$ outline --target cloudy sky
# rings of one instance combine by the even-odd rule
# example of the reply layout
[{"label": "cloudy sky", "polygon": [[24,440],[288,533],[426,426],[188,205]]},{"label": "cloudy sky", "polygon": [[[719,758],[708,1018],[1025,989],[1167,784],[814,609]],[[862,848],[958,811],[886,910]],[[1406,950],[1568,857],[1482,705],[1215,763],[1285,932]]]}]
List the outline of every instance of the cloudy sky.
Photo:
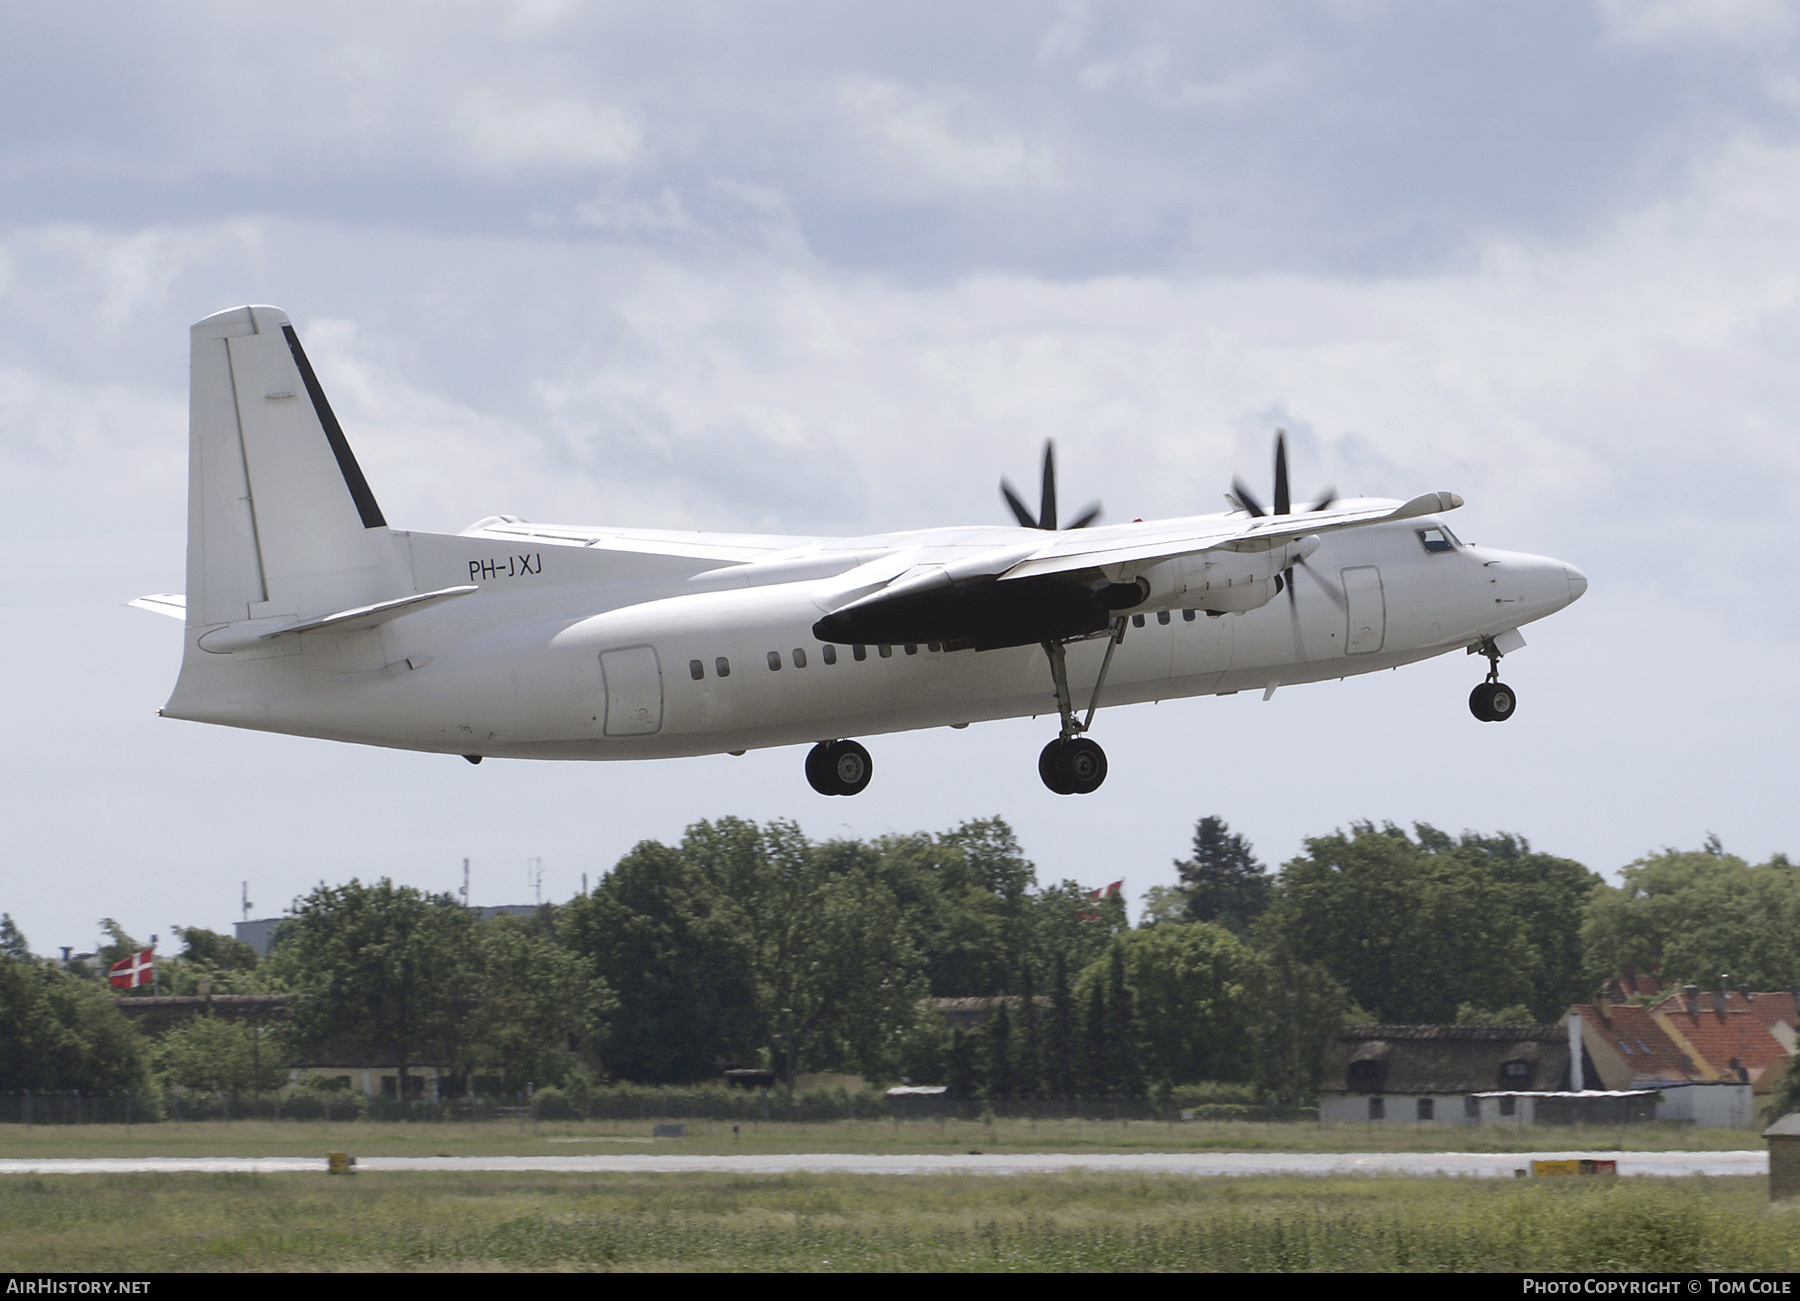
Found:
[{"label": "cloudy sky", "polygon": [[[1795,510],[1800,478],[1800,12],[1782,0],[1033,4],[436,3],[265,5],[215,3],[11,5],[0,19],[0,476],[8,517],[1,653],[9,738],[0,757],[0,898],[39,950],[91,947],[103,914],[141,935],[236,920],[241,881],[262,916],[318,883],[360,875],[453,889],[469,856],[476,903],[528,900],[527,860],[542,859],[544,898],[564,898],[634,844],[708,817],[795,818],[814,837],[922,830],[1005,816],[1046,879],[1167,884],[1197,817],[1220,814],[1273,864],[1357,818],[1512,832],[1602,870],[1715,833],[1748,858],[1800,851],[1792,793]],[[1464,538],[1575,562],[1592,588],[1506,663],[1522,707],[1506,727],[1475,724],[1463,703],[1482,666],[1458,656],[1365,680],[1103,713],[1111,779],[1087,800],[1049,796],[1034,773],[1042,720],[876,739],[870,791],[827,803],[805,787],[799,749],[638,765],[484,764],[158,721],[180,655],[178,628],[121,602],[183,585],[187,325],[244,301],[290,311],[391,521],[446,532],[501,511],[537,520],[828,533],[1005,519],[996,481],[1032,482],[1043,438],[1057,439],[1067,505],[1101,497],[1113,519],[1213,510],[1234,472],[1266,484],[1271,430],[1289,429],[1298,485],[1395,496],[1454,489]]]}]

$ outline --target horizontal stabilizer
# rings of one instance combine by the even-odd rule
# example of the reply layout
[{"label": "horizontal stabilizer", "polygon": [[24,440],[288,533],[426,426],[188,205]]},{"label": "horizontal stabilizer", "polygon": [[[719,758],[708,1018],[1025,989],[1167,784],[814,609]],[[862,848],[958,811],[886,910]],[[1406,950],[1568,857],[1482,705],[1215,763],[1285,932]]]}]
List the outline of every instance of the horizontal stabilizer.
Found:
[{"label": "horizontal stabilizer", "polygon": [[318,630],[347,631],[366,629],[479,590],[477,585],[463,585],[348,609],[306,620],[289,617],[249,620],[214,630],[200,638],[200,648],[213,653],[227,653],[251,648],[272,638]]},{"label": "horizontal stabilizer", "polygon": [[148,595],[129,601],[127,605],[182,620],[186,619],[186,599],[184,593]]}]

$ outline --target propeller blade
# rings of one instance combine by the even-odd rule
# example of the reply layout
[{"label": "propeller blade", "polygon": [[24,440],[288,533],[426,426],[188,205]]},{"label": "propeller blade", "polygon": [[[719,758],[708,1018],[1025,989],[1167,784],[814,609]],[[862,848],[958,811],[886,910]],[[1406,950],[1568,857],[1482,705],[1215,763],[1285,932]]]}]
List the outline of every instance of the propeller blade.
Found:
[{"label": "propeller blade", "polygon": [[1335,486],[1329,486],[1324,491],[1320,498],[1306,509],[1315,512],[1327,509],[1336,503],[1338,499]]},{"label": "propeller blade", "polygon": [[1275,472],[1274,487],[1274,515],[1288,515],[1291,505],[1285,441],[1285,432],[1278,429],[1275,440],[1274,468]]},{"label": "propeller blade", "polygon": [[1102,513],[1102,507],[1099,502],[1095,502],[1066,527],[1070,529],[1078,529],[1087,527],[1096,521]]},{"label": "propeller blade", "polygon": [[1297,610],[1297,600],[1293,577],[1293,569],[1291,565],[1284,573],[1290,613],[1290,621],[1296,661],[1305,659],[1299,616]]},{"label": "propeller blade", "polygon": [[1306,560],[1299,561],[1299,567],[1308,573],[1340,611],[1347,611],[1347,606],[1344,596],[1314,570]]},{"label": "propeller blade", "polygon": [[1252,517],[1261,517],[1266,514],[1255,497],[1241,479],[1233,478],[1232,493]]},{"label": "propeller blade", "polygon": [[1042,475],[1041,506],[1037,527],[1047,530],[1055,530],[1057,526],[1055,471],[1053,442],[1047,439],[1046,443]]},{"label": "propeller blade", "polygon": [[1039,527],[1037,519],[1033,516],[1004,478],[1001,483],[1001,491],[1004,499],[1022,527],[1035,529]]}]

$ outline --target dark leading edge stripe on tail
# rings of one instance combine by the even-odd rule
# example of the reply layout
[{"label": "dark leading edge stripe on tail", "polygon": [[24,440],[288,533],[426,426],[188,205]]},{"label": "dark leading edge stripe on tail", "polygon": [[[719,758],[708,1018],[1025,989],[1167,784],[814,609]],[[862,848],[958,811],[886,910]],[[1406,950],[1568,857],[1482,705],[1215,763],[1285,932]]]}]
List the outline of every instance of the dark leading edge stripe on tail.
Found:
[{"label": "dark leading edge stripe on tail", "polygon": [[365,528],[386,527],[386,522],[309,362],[293,327],[284,324],[283,331],[315,410]]}]

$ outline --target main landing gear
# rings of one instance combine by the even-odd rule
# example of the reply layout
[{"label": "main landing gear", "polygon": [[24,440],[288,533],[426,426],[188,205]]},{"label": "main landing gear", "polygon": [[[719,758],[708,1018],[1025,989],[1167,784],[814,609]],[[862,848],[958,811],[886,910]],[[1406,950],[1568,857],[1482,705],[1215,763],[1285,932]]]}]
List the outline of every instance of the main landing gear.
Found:
[{"label": "main landing gear", "polygon": [[1089,794],[1098,789],[1107,776],[1108,766],[1104,751],[1097,743],[1083,735],[1091,724],[1114,651],[1124,636],[1126,618],[1119,617],[1107,634],[1108,644],[1085,719],[1077,720],[1072,707],[1066,669],[1065,643],[1059,640],[1041,643],[1050,663],[1062,727],[1059,736],[1047,744],[1041,752],[1038,763],[1040,777],[1048,789],[1059,795]]},{"label": "main landing gear", "polygon": [[860,793],[868,784],[872,775],[872,762],[868,751],[855,740],[835,740],[817,743],[808,754],[805,763],[806,777],[816,792],[830,796],[850,796]]},{"label": "main landing gear", "polygon": [[1502,654],[1491,639],[1484,639],[1477,651],[1489,660],[1490,667],[1486,680],[1473,689],[1469,698],[1469,709],[1477,720],[1485,722],[1501,722],[1511,718],[1516,708],[1517,698],[1512,688],[1500,682],[1498,665]]}]

